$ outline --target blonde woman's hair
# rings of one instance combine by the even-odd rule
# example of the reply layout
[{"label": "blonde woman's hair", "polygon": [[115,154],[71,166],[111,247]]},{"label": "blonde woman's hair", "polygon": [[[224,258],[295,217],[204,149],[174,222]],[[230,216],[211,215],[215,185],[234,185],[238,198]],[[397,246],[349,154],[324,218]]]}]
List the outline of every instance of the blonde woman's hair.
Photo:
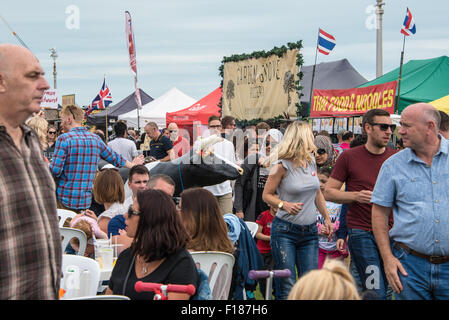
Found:
[{"label": "blonde woman's hair", "polygon": [[40,116],[34,116],[27,121],[26,124],[35,130],[37,134],[42,147],[44,149],[46,148],[47,138],[47,134],[48,124],[47,120]]},{"label": "blonde woman's hair", "polygon": [[360,298],[353,278],[346,266],[341,261],[334,259],[327,259],[323,265],[322,269],[310,271],[298,280],[289,293],[288,300],[360,300]]},{"label": "blonde woman's hair", "polygon": [[308,163],[312,163],[314,160],[314,155],[317,149],[314,143],[314,136],[311,127],[307,122],[299,121],[295,121],[288,126],[279,144],[270,152],[270,156],[265,160],[264,165],[269,166],[279,159],[284,159],[292,161],[295,167],[304,166]]}]

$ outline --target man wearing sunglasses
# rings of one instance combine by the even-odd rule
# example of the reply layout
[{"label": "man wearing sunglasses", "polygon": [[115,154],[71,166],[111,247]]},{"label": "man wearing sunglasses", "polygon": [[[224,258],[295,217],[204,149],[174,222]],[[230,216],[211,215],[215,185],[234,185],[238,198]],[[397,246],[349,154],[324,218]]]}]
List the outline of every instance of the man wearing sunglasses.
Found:
[{"label": "man wearing sunglasses", "polygon": [[[448,213],[449,201],[449,143],[439,132],[440,114],[431,104],[419,103],[406,107],[401,115],[399,133],[402,137],[405,149],[386,160],[379,174],[372,196],[373,207],[372,214],[374,232],[382,257],[388,281],[395,292],[395,300],[449,300],[449,217]],[[389,231],[388,226],[388,218],[392,210],[394,217],[394,227]]]},{"label": "man wearing sunglasses", "polygon": [[[346,219],[348,230],[348,245],[350,253],[361,279],[363,291],[372,290],[376,293],[378,299],[387,299],[387,282],[383,268],[379,251],[373,232],[371,221],[371,197],[378,174],[384,161],[396,152],[394,149],[387,148],[388,143],[395,128],[388,112],[381,109],[374,109],[369,111],[363,116],[362,127],[367,137],[366,144],[347,150],[338,157],[331,175],[325,187],[324,195],[327,201],[349,204]],[[346,182],[346,191],[341,189]],[[392,220],[390,216],[390,228],[392,225]]]}]

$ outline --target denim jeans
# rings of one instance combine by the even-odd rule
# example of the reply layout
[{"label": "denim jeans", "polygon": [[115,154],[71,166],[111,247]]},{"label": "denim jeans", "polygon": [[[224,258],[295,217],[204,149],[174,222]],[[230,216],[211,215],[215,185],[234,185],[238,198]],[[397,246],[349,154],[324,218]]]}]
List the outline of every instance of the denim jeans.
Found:
[{"label": "denim jeans", "polygon": [[400,262],[406,271],[408,275],[404,276],[398,271],[399,276],[403,289],[400,293],[394,293],[395,299],[400,300],[449,300],[449,262],[442,264],[433,264],[429,261],[411,254],[406,250],[392,242],[392,253]]},{"label": "denim jeans", "polygon": [[271,247],[274,264],[274,269],[289,269],[292,275],[288,278],[274,278],[275,300],[286,300],[291,289],[296,281],[296,267],[298,271],[298,277],[313,269],[318,269],[318,235],[316,222],[310,225],[296,225],[281,219],[275,217],[272,223],[271,234]]},{"label": "denim jeans", "polygon": [[387,292],[388,282],[387,282],[380,254],[373,233],[369,231],[358,229],[348,229],[348,247],[359,276],[362,287],[362,291],[372,290],[380,300],[391,299],[391,290],[389,290],[389,294],[387,299]]}]

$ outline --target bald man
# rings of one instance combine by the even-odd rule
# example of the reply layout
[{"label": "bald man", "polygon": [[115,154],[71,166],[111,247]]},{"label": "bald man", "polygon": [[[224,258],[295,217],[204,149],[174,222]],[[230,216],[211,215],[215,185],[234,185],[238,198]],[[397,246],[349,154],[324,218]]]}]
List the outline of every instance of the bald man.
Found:
[{"label": "bald man", "polygon": [[32,114],[40,111],[40,104],[45,90],[49,87],[38,59],[26,48],[9,44],[0,44],[0,210],[0,299],[57,299],[60,285],[62,252],[56,207],[55,186],[52,176],[44,159],[38,135],[23,122]]},{"label": "bald man", "polygon": [[190,144],[188,140],[179,134],[179,129],[176,123],[172,122],[168,125],[168,129],[170,134],[170,140],[172,141],[173,145],[173,149],[176,157],[180,157],[190,151]]},{"label": "bald man", "polygon": [[[431,104],[420,103],[408,106],[402,113],[399,133],[402,137],[405,149],[386,160],[381,169],[372,196],[372,218],[373,230],[382,258],[386,275],[397,300],[418,300],[449,299],[449,192],[449,142],[439,134],[440,114]],[[388,217],[392,209],[394,217],[394,226],[388,233]]]}]

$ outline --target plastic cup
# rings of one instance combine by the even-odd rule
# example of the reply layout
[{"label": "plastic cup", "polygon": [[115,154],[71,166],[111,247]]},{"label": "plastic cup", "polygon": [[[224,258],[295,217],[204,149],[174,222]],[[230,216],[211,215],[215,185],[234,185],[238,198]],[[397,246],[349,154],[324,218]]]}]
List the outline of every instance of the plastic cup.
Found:
[{"label": "plastic cup", "polygon": [[112,247],[102,247],[100,253],[101,251],[101,260],[100,267],[102,267],[102,269],[112,269],[113,265],[113,256],[114,256]]}]

